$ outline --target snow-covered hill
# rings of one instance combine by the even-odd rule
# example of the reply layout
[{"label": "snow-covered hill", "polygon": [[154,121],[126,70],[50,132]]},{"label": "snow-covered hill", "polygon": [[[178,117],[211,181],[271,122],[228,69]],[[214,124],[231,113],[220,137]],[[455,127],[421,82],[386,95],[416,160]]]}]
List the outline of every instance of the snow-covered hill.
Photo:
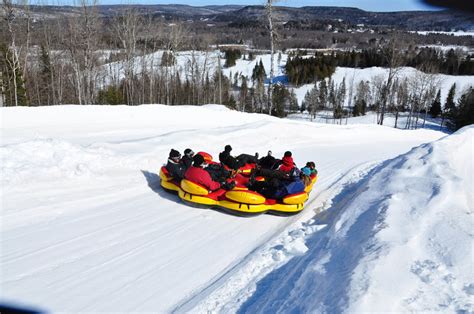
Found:
[{"label": "snow-covered hill", "polygon": [[[472,311],[473,277],[469,270],[469,253],[472,259],[472,196],[465,194],[472,190],[472,128],[412,150],[416,146],[438,140],[446,134],[429,130],[401,130],[373,125],[325,125],[236,112],[214,105],[199,107],[170,107],[155,105],[134,107],[116,106],[67,106],[32,108],[1,108],[1,174],[0,301],[33,306],[48,311],[99,311],[199,312],[222,310],[255,312],[292,309],[315,310],[333,306],[341,310],[432,310],[443,309]],[[232,144],[235,152],[264,153],[270,148],[278,156],[291,149],[299,166],[311,159],[316,162],[321,177],[301,215],[287,218],[264,215],[247,219],[232,216],[213,210],[187,207],[176,196],[165,193],[159,186],[158,170],[171,148],[202,150],[217,156],[225,144]],[[385,297],[390,303],[380,304]],[[429,303],[435,298],[439,305]]]},{"label": "snow-covered hill", "polygon": [[[182,51],[177,53],[175,67],[169,67],[168,71],[180,73],[183,80],[190,77],[190,69],[193,69],[205,77],[207,73],[211,78],[218,68],[218,56],[223,54],[216,50],[211,51]],[[352,87],[354,96],[358,85],[362,81],[371,81],[376,78],[388,78],[388,69],[377,67],[360,69],[354,68],[337,67],[335,72],[331,78],[335,83],[340,84],[345,78],[347,93]],[[238,84],[241,84],[240,77],[245,75],[248,79],[248,85],[252,87],[252,75],[254,67],[261,62],[268,76],[270,72],[271,58],[270,54],[255,55],[255,60],[238,59],[235,66],[223,69],[223,73],[234,83],[236,75],[239,79]],[[437,88],[441,89],[441,100],[444,105],[450,87],[456,82],[456,100],[470,87],[474,86],[474,76],[459,76],[439,74],[435,74],[433,79]],[[165,74],[165,69],[161,66],[163,50],[134,60],[133,66],[136,72],[160,71]],[[124,78],[125,68],[123,62],[113,62],[103,66],[100,75],[107,84],[113,82],[117,83]],[[288,53],[276,53],[275,58],[275,73],[274,82],[280,82],[284,84],[289,84],[285,71],[285,66],[288,59]],[[398,77],[408,81],[419,76],[421,72],[411,67],[403,67],[398,72]],[[313,88],[315,84],[307,84],[294,88],[300,106],[306,93]],[[221,64],[223,62],[221,55]]]}]

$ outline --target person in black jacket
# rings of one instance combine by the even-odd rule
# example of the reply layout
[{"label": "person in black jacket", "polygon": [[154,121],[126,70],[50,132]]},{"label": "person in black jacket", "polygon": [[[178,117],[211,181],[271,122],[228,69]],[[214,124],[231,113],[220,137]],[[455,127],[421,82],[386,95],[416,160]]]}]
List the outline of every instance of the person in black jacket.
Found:
[{"label": "person in black jacket", "polygon": [[184,154],[182,158],[181,157],[181,161],[184,165],[187,170],[192,164],[193,162],[194,153],[195,154],[192,149],[188,148],[184,150]]},{"label": "person in black jacket", "polygon": [[230,145],[226,145],[224,151],[219,154],[219,160],[221,163],[234,170],[236,170],[248,163],[257,163],[258,161],[258,152],[254,155],[244,154],[242,154],[236,157],[234,157],[229,153],[232,151],[232,147]]},{"label": "person in black jacket", "polygon": [[185,172],[187,168],[185,166],[181,161],[181,155],[178,150],[171,149],[166,166],[165,167],[173,178],[178,181],[182,180],[184,177]]},{"label": "person in black jacket", "polygon": [[259,158],[258,164],[261,168],[266,169],[272,169],[273,165],[277,162],[277,159],[276,158],[272,156],[272,152],[273,151],[269,150],[267,156],[265,156],[260,159]]}]

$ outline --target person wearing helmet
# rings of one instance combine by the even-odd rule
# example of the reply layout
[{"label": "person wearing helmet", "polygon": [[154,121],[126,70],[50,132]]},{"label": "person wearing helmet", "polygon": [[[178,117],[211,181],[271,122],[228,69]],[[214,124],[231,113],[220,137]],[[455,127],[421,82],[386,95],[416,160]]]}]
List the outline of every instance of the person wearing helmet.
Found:
[{"label": "person wearing helmet", "polygon": [[193,150],[189,148],[188,148],[184,150],[184,154],[181,160],[187,170],[191,166],[193,162],[193,158],[195,154]]},{"label": "person wearing helmet", "polygon": [[171,148],[167,162],[166,166],[165,167],[171,176],[178,181],[183,180],[186,169],[184,165],[181,161],[181,155],[178,150],[172,149]]}]

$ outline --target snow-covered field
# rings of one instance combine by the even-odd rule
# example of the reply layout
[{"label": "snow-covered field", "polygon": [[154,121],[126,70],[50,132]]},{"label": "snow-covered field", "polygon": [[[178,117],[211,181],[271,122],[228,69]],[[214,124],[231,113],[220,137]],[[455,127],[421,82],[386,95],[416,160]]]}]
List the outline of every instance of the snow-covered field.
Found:
[{"label": "snow-covered field", "polygon": [[417,31],[413,33],[417,33],[421,35],[437,34],[441,34],[453,36],[469,36],[474,37],[474,31],[467,31],[469,32],[461,31],[454,31],[450,32],[440,31]]},{"label": "snow-covered field", "polygon": [[[161,66],[163,51],[158,52],[134,59],[132,65],[138,73],[152,71],[157,71],[163,74],[167,71],[171,73],[179,72],[183,80],[187,78],[191,80],[190,73],[194,72],[203,77],[212,77],[218,68],[218,56],[221,55],[221,67],[226,63],[222,53],[217,50],[210,51],[182,51],[177,53],[175,67],[169,67],[168,70]],[[364,68],[366,69],[338,67],[332,77],[335,83],[340,84],[344,78],[346,82],[347,96],[351,87],[355,96],[357,85],[361,81],[371,81],[377,77],[383,78],[388,76],[388,70],[380,67]],[[254,67],[261,61],[268,77],[270,72],[271,62],[271,54],[256,55],[254,60],[238,59],[234,67],[223,68],[223,73],[233,82],[236,75],[239,79],[238,84],[241,84],[240,76],[248,77],[248,87],[253,84],[251,79]],[[474,86],[474,76],[456,76],[440,74],[434,75],[437,88],[441,89],[442,102],[444,103],[449,90],[453,83],[457,84],[456,99],[460,97],[467,88]],[[124,62],[114,62],[102,66],[102,70],[99,75],[106,85],[112,82],[118,83],[124,76]],[[288,57],[288,53],[275,53],[274,82],[288,84],[288,80],[284,70]],[[416,78],[421,72],[413,68],[405,67],[399,70],[397,78],[405,80]],[[313,88],[314,84],[308,84],[293,88],[300,105],[308,91]],[[472,49],[467,47],[463,48]]]},{"label": "snow-covered field", "polygon": [[[376,112],[368,112],[362,116],[339,119],[333,119],[333,111],[318,111],[315,118],[306,111],[303,113],[299,112],[290,114],[286,117],[289,119],[303,121],[308,121],[316,123],[346,125],[350,124],[351,125],[378,124],[378,116]],[[442,118],[431,118],[429,115],[424,122],[424,114],[420,114],[417,126],[413,125],[412,129],[417,128],[421,128],[430,129],[447,133],[451,133],[450,132]],[[389,113],[385,115],[383,125],[385,126],[403,129],[407,128],[408,117],[409,113],[400,113],[397,121],[395,118],[395,114]],[[442,122],[444,126],[440,126]]]},{"label": "snow-covered field", "polygon": [[[355,68],[337,67],[335,72],[332,77],[335,83],[340,84],[345,78],[347,91],[349,90],[352,84],[353,90],[353,95],[355,95],[357,90],[357,85],[362,81],[371,82],[373,79],[378,77],[387,79],[389,70],[381,67],[374,67],[362,69]],[[474,86],[474,76],[457,76],[441,74],[435,74],[434,78],[437,88],[441,89],[441,100],[443,104],[445,103],[449,90],[454,83],[456,83],[456,93],[455,98],[457,99],[462,96],[462,94],[466,92],[468,88]],[[397,78],[401,80],[408,80],[416,79],[422,72],[410,67],[402,67],[397,74]],[[300,103],[304,98],[307,92],[313,88],[315,84],[307,84],[295,89],[295,92]]]},{"label": "snow-covered field", "polygon": [[[1,147],[0,302],[30,306],[53,312],[219,312],[273,312],[450,311],[473,312],[474,276],[472,271],[473,223],[473,126],[449,136],[434,130],[400,130],[382,126],[353,124],[343,126],[319,124],[230,111],[221,106],[211,105],[200,107],[132,106],[67,106],[32,108],[1,108]],[[217,156],[225,144],[231,144],[235,152],[264,153],[270,148],[278,156],[291,149],[299,167],[309,160],[316,162],[320,177],[303,213],[288,218],[266,215],[250,218],[240,218],[213,210],[188,207],[175,196],[164,192],[159,185],[158,171],[171,148],[202,150]]]}]

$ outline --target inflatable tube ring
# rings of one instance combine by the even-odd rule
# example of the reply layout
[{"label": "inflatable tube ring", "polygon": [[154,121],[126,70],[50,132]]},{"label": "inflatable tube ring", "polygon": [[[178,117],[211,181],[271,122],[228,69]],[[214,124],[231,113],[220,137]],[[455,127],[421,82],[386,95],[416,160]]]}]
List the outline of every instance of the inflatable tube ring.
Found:
[{"label": "inflatable tube ring", "polygon": [[199,184],[193,182],[186,179],[182,179],[180,184],[181,188],[186,192],[192,194],[201,196],[205,196],[209,194],[209,191],[203,186]]},{"label": "inflatable tube ring", "polygon": [[305,192],[300,192],[302,193],[292,194],[287,196],[283,198],[283,203],[286,204],[292,205],[303,204],[308,198],[309,197],[307,193]]},{"label": "inflatable tube ring", "polygon": [[262,204],[266,201],[265,197],[258,193],[253,191],[247,190],[248,191],[242,190],[234,190],[226,192],[225,197],[230,200],[240,203],[251,204]]}]

